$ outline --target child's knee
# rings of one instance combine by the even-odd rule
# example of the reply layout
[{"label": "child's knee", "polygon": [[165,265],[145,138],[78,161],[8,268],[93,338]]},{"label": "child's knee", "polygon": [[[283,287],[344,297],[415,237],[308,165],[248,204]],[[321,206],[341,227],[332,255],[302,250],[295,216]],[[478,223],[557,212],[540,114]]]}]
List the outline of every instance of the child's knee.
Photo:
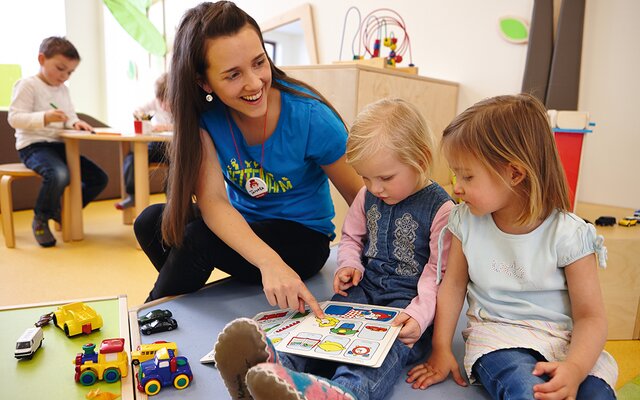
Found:
[{"label": "child's knee", "polygon": [[58,187],[63,188],[69,185],[70,181],[70,174],[68,168],[65,166],[58,166],[43,172],[42,176],[45,181],[47,180],[53,184]]}]

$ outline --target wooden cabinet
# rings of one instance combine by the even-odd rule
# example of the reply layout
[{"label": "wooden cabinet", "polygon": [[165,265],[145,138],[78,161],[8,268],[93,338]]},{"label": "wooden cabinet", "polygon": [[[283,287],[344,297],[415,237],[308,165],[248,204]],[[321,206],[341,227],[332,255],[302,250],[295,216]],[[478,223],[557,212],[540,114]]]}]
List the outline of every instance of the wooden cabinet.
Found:
[{"label": "wooden cabinet", "polygon": [[[443,130],[456,114],[458,91],[457,83],[423,77],[387,69],[383,69],[353,64],[342,64],[338,65],[327,65],[283,67],[287,74],[311,85],[326,97],[338,111],[348,125],[352,124],[358,112],[368,104],[385,97],[400,97],[414,104],[421,112],[439,141]],[[451,182],[449,169],[443,157],[437,157],[432,174],[432,178],[451,192]],[[346,203],[331,187],[336,209],[337,241],[339,238],[341,225],[347,208]]]},{"label": "wooden cabinet", "polygon": [[[608,253],[607,268],[598,270],[608,321],[608,340],[619,340],[640,339],[640,227],[625,227],[616,225],[611,227],[596,226],[597,233],[605,238],[605,244]],[[618,220],[632,214],[634,210],[586,203],[577,203],[576,214],[594,223],[599,216],[613,216]]]}]

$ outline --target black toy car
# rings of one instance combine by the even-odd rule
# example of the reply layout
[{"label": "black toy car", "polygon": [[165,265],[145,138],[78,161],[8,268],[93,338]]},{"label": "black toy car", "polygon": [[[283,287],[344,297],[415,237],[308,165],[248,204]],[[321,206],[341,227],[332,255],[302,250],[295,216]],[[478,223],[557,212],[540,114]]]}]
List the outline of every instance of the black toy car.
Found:
[{"label": "black toy car", "polygon": [[597,218],[595,222],[596,225],[601,226],[612,226],[616,224],[616,220],[615,217],[609,216],[602,216],[598,218]]},{"label": "black toy car", "polygon": [[142,316],[138,318],[138,322],[140,326],[151,322],[155,320],[168,318],[172,317],[171,311],[167,310],[156,309],[148,312]]},{"label": "black toy car", "polygon": [[41,316],[40,317],[38,321],[34,324],[37,327],[41,327],[48,324],[52,319],[54,315],[54,312],[50,312]]},{"label": "black toy car", "polygon": [[175,319],[168,317],[170,318],[164,318],[153,320],[153,321],[143,325],[141,325],[140,330],[142,334],[148,335],[159,332],[170,331],[177,328],[178,325]]}]

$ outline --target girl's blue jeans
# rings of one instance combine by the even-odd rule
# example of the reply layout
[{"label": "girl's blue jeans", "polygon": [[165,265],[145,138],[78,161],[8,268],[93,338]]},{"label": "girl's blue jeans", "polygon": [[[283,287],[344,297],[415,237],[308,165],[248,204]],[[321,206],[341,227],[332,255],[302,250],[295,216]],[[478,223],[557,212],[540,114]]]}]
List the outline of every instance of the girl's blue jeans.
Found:
[{"label": "girl's blue jeans", "polygon": [[[402,374],[405,366],[423,360],[431,346],[432,327],[429,327],[418,341],[410,348],[396,339],[389,353],[380,367],[376,368],[350,364],[345,364],[299,356],[285,353],[279,353],[279,358],[283,366],[295,371],[309,373],[327,378],[340,386],[349,390],[355,394],[358,400],[381,400],[387,398],[398,379]],[[331,300],[365,304],[371,304],[361,286],[356,286],[349,289],[347,298],[336,294]],[[391,304],[387,306],[405,308],[398,305]]]},{"label": "girl's blue jeans", "polygon": [[[69,170],[66,161],[66,156],[64,143],[57,142],[53,143],[42,142],[32,144],[18,151],[21,160],[26,166],[39,174],[42,178],[42,186],[39,192],[34,209],[35,216],[43,220],[54,219],[59,221],[60,215],[60,200],[65,188],[70,182]],[[81,172],[83,207],[96,198],[108,184],[108,177],[102,169],[83,155],[80,160]]]},{"label": "girl's blue jeans", "polygon": [[[493,399],[507,399],[511,400],[526,399],[533,399],[533,386],[548,381],[552,378],[546,375],[536,376],[532,374],[535,364],[540,361],[546,361],[544,357],[534,350],[521,348],[513,348],[494,351],[479,358],[475,363],[472,369],[473,374],[489,393]],[[611,387],[602,379],[589,375],[579,387],[576,400],[593,400],[616,399],[615,394]]]}]

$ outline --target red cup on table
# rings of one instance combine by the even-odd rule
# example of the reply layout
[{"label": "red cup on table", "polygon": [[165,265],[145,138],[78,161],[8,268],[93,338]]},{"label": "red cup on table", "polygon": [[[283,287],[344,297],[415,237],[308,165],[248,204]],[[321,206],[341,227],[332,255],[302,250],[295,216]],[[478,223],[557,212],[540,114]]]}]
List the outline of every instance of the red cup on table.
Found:
[{"label": "red cup on table", "polygon": [[134,132],[137,134],[142,134],[143,132],[143,125],[141,120],[134,120]]}]

